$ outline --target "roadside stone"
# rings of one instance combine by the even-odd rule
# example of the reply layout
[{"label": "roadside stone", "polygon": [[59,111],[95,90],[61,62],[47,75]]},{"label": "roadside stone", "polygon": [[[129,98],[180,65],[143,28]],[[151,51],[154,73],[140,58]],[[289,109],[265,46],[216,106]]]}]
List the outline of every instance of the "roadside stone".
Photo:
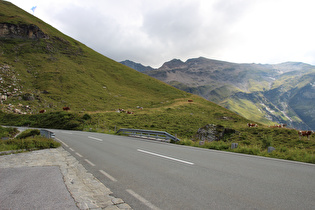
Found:
[{"label": "roadside stone", "polygon": [[275,148],[270,146],[269,148],[268,146],[268,153],[270,153],[275,150]]},{"label": "roadside stone", "polygon": [[114,198],[113,197],[112,202],[116,205],[124,203],[124,201],[122,199],[118,198]]},{"label": "roadside stone", "polygon": [[78,208],[83,210],[96,209],[116,210],[123,209],[131,209],[131,207],[120,198],[111,197],[112,192],[89,172],[69,153],[61,147],[55,149],[37,150],[37,151],[0,156],[0,168],[13,168],[29,166],[29,167],[40,166],[59,166],[61,172],[63,176],[64,182],[70,194],[73,198]]},{"label": "roadside stone", "polygon": [[117,205],[118,209],[124,209],[127,210],[132,208],[128,205],[129,204],[124,203],[123,204],[119,204]]},{"label": "roadside stone", "polygon": [[116,206],[108,206],[110,207],[106,207],[105,210],[121,210]]}]

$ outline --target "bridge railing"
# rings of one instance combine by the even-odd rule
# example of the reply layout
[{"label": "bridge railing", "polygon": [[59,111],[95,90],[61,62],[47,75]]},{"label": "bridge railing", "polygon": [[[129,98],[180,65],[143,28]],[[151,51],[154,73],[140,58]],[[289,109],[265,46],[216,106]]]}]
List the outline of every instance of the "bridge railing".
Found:
[{"label": "bridge railing", "polygon": [[122,128],[117,131],[117,134],[120,133],[135,137],[139,137],[143,138],[160,140],[165,141],[181,141],[178,138],[164,131],[143,130],[141,129],[130,129]]},{"label": "bridge railing", "polygon": [[54,133],[50,131],[45,129],[41,129],[40,131],[40,135],[47,138],[55,138],[55,134]]}]

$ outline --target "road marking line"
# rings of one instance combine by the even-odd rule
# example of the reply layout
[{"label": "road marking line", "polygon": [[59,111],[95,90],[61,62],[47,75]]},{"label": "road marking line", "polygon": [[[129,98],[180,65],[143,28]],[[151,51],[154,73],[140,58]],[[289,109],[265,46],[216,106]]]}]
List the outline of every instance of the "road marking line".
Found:
[{"label": "road marking line", "polygon": [[76,156],[77,155],[80,157],[84,157],[82,155],[76,152]]},{"label": "road marking line", "polygon": [[61,133],[70,134],[74,134],[71,132],[61,131]]},{"label": "road marking line", "polygon": [[61,142],[61,143],[67,147],[70,147],[68,145],[59,139],[55,137],[55,139],[56,139]]},{"label": "road marking line", "polygon": [[84,160],[92,166],[95,166],[95,164],[94,164],[88,160],[86,159]]},{"label": "road marking line", "polygon": [[130,189],[126,189],[126,191],[137,199],[144,204],[150,208],[150,209],[159,210],[159,208],[154,205],[141,196],[136,193],[132,190]]},{"label": "road marking line", "polygon": [[70,148],[68,148],[72,151],[74,151],[74,149]]},{"label": "road marking line", "polygon": [[99,141],[104,141],[101,139],[89,136],[88,137],[88,138],[93,139]]},{"label": "road marking line", "polygon": [[103,170],[99,170],[100,172],[112,181],[115,182],[117,182],[117,180],[113,177],[104,171]]},{"label": "road marking line", "polygon": [[170,157],[163,155],[162,155],[155,153],[139,149],[137,149],[137,151],[153,155],[164,158],[180,162],[192,165],[194,165],[194,163],[178,159]]}]

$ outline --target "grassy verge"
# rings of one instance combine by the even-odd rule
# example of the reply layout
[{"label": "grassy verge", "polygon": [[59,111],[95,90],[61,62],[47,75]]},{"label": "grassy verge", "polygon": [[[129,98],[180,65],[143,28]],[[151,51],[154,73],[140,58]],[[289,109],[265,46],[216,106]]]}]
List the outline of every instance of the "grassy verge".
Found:
[{"label": "grassy verge", "polygon": [[[8,140],[0,140],[0,152],[5,151],[9,151],[30,150],[35,150],[39,149],[56,148],[60,146],[61,146],[59,142],[57,142],[52,139],[48,139],[43,137],[39,135],[39,130],[31,129],[25,131],[20,134],[15,138],[11,138]],[[5,132],[2,131],[8,129],[6,128],[2,128],[1,126],[1,134]]]},{"label": "grassy verge", "polygon": [[17,128],[13,128],[9,127],[10,128],[1,127],[0,125],[0,139],[5,138],[11,138],[15,136],[18,132]]},{"label": "grassy verge", "polygon": [[[194,99],[195,103],[188,103],[184,101],[179,101],[167,104],[163,107],[146,108],[142,110],[136,109],[129,109],[135,114],[118,113],[114,111],[76,113],[77,112],[52,112],[43,114],[31,115],[17,115],[0,113],[0,122],[9,125],[29,125],[35,127],[44,127],[66,129],[72,129],[113,134],[121,128],[127,128],[165,131],[176,136],[182,140],[179,144],[241,153],[262,156],[291,160],[311,163],[315,163],[315,135],[313,134],[309,140],[305,137],[300,138],[297,131],[293,129],[283,128],[270,128],[260,124],[259,127],[251,128],[247,126],[248,121],[245,119],[224,109],[215,106],[210,110],[202,103]],[[198,141],[191,140],[199,129],[207,124],[221,125],[225,128],[231,128],[237,132],[225,136],[220,141],[206,142],[201,146]],[[231,150],[231,143],[238,143],[238,148]],[[275,147],[274,151],[270,153],[266,152],[269,146]]]},{"label": "grassy verge", "polygon": [[[179,144],[210,149],[220,150],[245,154],[268,157],[282,159],[311,163],[315,164],[315,134],[312,135],[309,141],[306,137],[300,138],[298,135],[296,130],[290,129],[273,129],[266,127],[264,128],[260,128],[242,129],[236,133],[224,139],[219,141],[207,142],[202,143],[199,141],[193,141],[187,138],[177,143]],[[238,143],[238,147],[234,149],[231,149],[231,143]],[[271,146],[276,149],[268,154],[268,147]]]}]

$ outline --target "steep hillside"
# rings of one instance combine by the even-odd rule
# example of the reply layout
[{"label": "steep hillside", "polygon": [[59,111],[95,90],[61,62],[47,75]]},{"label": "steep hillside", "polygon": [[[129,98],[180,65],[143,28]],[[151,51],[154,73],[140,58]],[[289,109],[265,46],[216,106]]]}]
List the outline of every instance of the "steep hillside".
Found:
[{"label": "steep hillside", "polygon": [[[15,115],[0,114],[1,122],[7,124],[12,124],[18,122],[19,125],[26,125],[65,128],[84,128],[82,123],[92,115],[91,123],[98,114],[102,116],[98,121],[98,126],[101,121],[101,126],[108,129],[124,127],[159,129],[164,129],[185,136],[190,136],[205,124],[210,123],[221,124],[227,126],[246,126],[247,120],[215,104],[198,97],[177,89],[158,80],[116,62],[94,51],[83,44],[61,33],[37,18],[6,1],[0,1],[0,70],[1,75],[0,92],[2,99],[1,109],[5,113],[15,113]],[[62,111],[65,106],[70,107],[70,113],[81,113],[81,117],[86,114],[82,119],[78,116],[56,113]],[[119,108],[135,113],[130,115],[118,112]],[[46,110],[47,113],[39,114],[39,110]],[[21,114],[32,114],[25,117]],[[71,120],[66,124],[66,119]],[[191,99],[195,102],[187,102]]]},{"label": "steep hillside", "polygon": [[[81,43],[67,36],[28,13],[5,1],[0,2],[0,64],[1,82],[0,91],[6,101],[3,101],[5,105],[28,105],[32,109],[27,111],[37,113],[40,109],[55,110],[62,110],[62,106],[68,106],[73,110],[79,111],[86,110],[92,111],[101,110],[115,110],[121,107],[127,108],[139,106],[160,106],[161,102],[182,97],[186,94],[157,80],[142,74],[95,52]],[[4,106],[3,110],[9,108]]]},{"label": "steep hillside", "polygon": [[315,104],[315,98],[313,94],[315,81],[314,79],[315,67],[304,63],[290,62],[274,65],[264,64],[239,64],[209,59],[200,57],[195,59],[190,59],[185,62],[175,59],[165,63],[159,68],[154,70],[146,71],[144,73],[167,83],[177,88],[187,92],[199,95],[211,101],[221,105],[249,119],[267,124],[272,124],[275,122],[287,124],[291,127],[299,129],[315,129],[314,116],[315,118],[315,107],[311,104]]}]

